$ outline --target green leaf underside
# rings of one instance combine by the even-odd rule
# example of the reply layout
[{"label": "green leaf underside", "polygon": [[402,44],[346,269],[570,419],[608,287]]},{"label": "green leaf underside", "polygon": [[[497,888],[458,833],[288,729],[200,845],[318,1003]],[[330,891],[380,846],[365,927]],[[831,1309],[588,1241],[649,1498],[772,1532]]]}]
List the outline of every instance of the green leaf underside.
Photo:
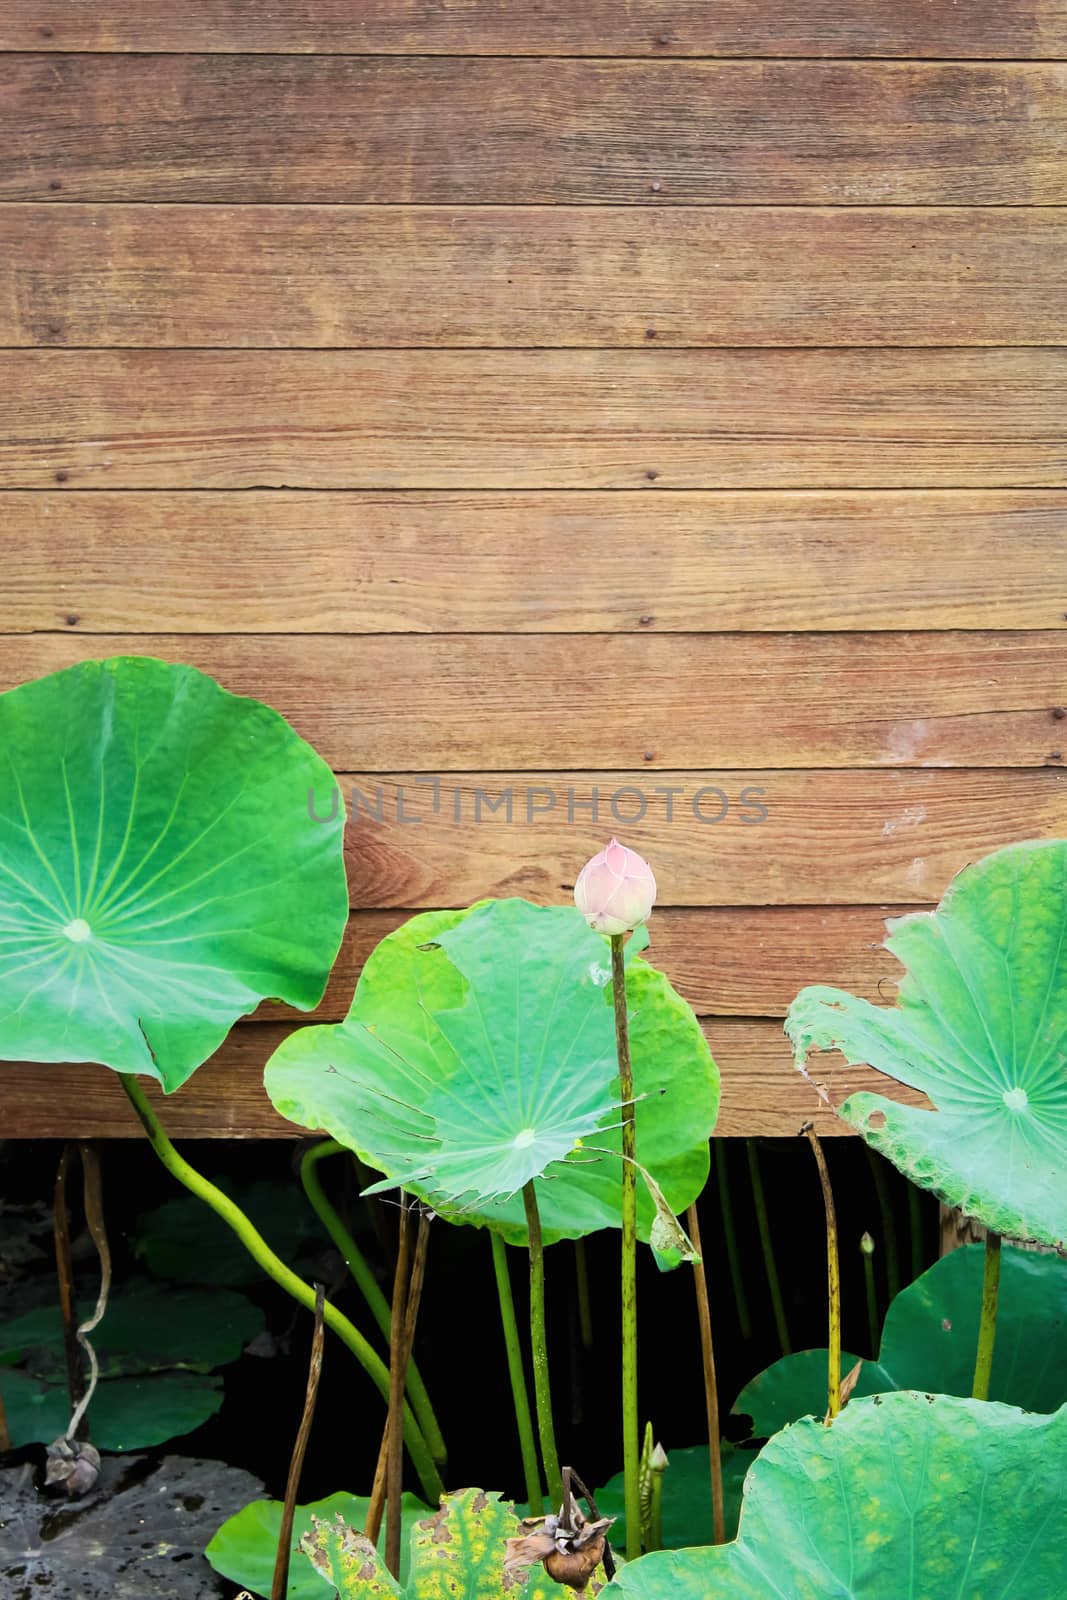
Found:
[{"label": "green leaf underside", "polygon": [[718,1593],[737,1600],[856,1600],[892,1595],[893,1600],[942,1600],[948,1596],[1027,1600],[1063,1593],[1067,1572],[1062,1512],[1067,1494],[1067,1407],[1052,1416],[1035,1416],[1001,1404],[903,1392],[850,1402],[830,1428],[806,1418],[771,1439],[747,1476],[737,1541],[718,1547],[653,1554],[624,1568],[615,1581],[617,1593],[639,1600],[703,1600]]},{"label": "green leaf underside", "polygon": [[1067,885],[1067,840],[1010,845],[965,870],[953,881],[937,910],[890,921],[886,946],[907,968],[895,1007],[881,1007],[827,986],[805,989],[791,1005],[786,1025],[801,1070],[813,1049],[839,1050],[850,1064],[863,1062],[928,1096],[936,1110],[902,1105],[872,1093],[855,1093],[839,1108],[839,1115],[913,1181],[1000,1233],[1067,1248]]},{"label": "green leaf underside", "polygon": [[[380,943],[364,967],[348,1017],[340,1025],[305,1028],[287,1038],[268,1064],[264,1083],[279,1112],[307,1128],[325,1128],[388,1177],[382,1188],[402,1184],[449,1217],[495,1227],[513,1242],[526,1242],[521,1187],[535,1178],[546,1241],[619,1225],[619,1105],[608,946],[572,907],[541,908],[514,898],[415,917]],[[707,1139],[718,1111],[718,1076],[698,1021],[660,973],[632,955],[627,980],[637,1107],[638,1157],[654,1174],[671,1208],[680,1212],[700,1192],[708,1171]],[[646,1240],[656,1209],[641,1185],[639,1222]]]},{"label": "green leaf underside", "polygon": [[327,766],[269,706],[231,694],[196,669],[141,656],[80,664],[0,695],[0,1060],[94,1061],[157,1078],[170,1092],[221,1044],[234,1021],[270,996],[307,1010],[319,1002],[344,930],[348,904],[342,855],[343,815],[321,825],[309,817],[309,791],[324,816],[335,783]]},{"label": "green leaf underside", "polygon": [[[404,1600],[527,1600],[560,1600],[570,1592],[548,1579],[540,1565],[534,1566],[525,1582],[516,1574],[504,1580],[506,1540],[521,1533],[520,1523],[510,1503],[501,1500],[497,1493],[470,1488],[444,1496],[439,1511],[416,1521],[412,1527],[406,1577],[402,1566],[400,1586],[391,1578],[379,1554],[357,1528],[340,1516],[330,1521],[318,1520],[300,1546],[317,1572],[335,1586],[341,1600],[382,1600],[403,1595]],[[605,1582],[602,1568],[598,1568],[585,1592],[592,1597],[601,1592]]]},{"label": "green leaf underside", "polygon": [[[205,1371],[237,1359],[245,1345],[261,1331],[265,1322],[260,1308],[236,1291],[219,1288],[208,1291],[179,1289],[149,1282],[124,1286],[111,1297],[103,1321],[91,1336],[103,1378],[185,1367]],[[26,1364],[34,1375],[55,1381],[65,1374],[63,1327],[59,1306],[49,1304],[0,1324],[0,1361]],[[89,1318],[93,1306],[83,1303],[79,1308],[80,1321]]]},{"label": "green leaf underside", "polygon": [[[89,1415],[90,1440],[98,1449],[115,1452],[151,1447],[196,1430],[220,1409],[223,1399],[223,1385],[220,1377],[177,1371],[142,1377],[103,1378],[94,1394]],[[13,1447],[35,1442],[48,1444],[64,1433],[71,1419],[71,1409],[65,1384],[45,1385],[21,1370],[0,1368],[0,1383]]]},{"label": "green leaf underside", "polygon": [[[277,1501],[260,1500],[251,1502],[222,1524],[205,1550],[208,1561],[220,1574],[254,1594],[269,1598],[281,1525],[282,1503]],[[306,1561],[300,1551],[301,1540],[311,1533],[314,1518],[335,1527],[337,1520],[353,1528],[363,1528],[369,1508],[369,1499],[338,1491],[328,1497],[295,1508],[291,1546],[292,1552],[286,1600],[329,1600],[330,1591],[317,1571]],[[417,1521],[430,1513],[430,1508],[408,1492],[402,1496],[402,1536],[401,1578],[407,1579],[409,1534]],[[379,1545],[384,1548],[384,1520]]]},{"label": "green leaf underside", "polygon": [[[975,1244],[952,1250],[894,1298],[886,1317],[877,1361],[864,1359],[852,1399],[905,1389],[967,1397],[972,1392],[983,1281],[984,1246]],[[1002,1251],[1001,1286],[989,1398],[1030,1411],[1051,1413],[1067,1402],[1067,1263],[1058,1257],[1005,1247]],[[744,1386],[734,1405],[733,1415],[750,1417],[752,1438],[764,1439],[804,1416],[822,1417],[827,1407],[827,1350],[814,1348],[782,1357]],[[842,1378],[854,1367],[859,1357],[843,1352],[841,1363]],[[756,1454],[745,1451],[742,1466],[750,1466]]]}]

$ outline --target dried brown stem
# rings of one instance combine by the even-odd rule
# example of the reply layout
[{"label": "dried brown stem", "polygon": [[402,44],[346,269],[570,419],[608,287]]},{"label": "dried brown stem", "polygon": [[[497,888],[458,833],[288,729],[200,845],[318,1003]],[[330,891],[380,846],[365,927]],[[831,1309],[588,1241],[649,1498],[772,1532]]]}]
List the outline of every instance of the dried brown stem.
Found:
[{"label": "dried brown stem", "polygon": [[314,1327],[305,1402],[290,1463],[271,1590],[271,1600],[284,1600],[287,1592],[295,1508],[302,1468],[313,1421],[323,1360],[325,1324],[324,1320],[325,1298],[323,1285],[315,1284]]},{"label": "dried brown stem", "polygon": [[717,1386],[707,1282],[703,1261],[697,1207],[695,1201],[687,1209],[687,1226],[694,1249],[701,1258],[693,1265],[701,1343],[708,1431],[714,1543],[719,1544],[725,1541],[724,1503]]}]

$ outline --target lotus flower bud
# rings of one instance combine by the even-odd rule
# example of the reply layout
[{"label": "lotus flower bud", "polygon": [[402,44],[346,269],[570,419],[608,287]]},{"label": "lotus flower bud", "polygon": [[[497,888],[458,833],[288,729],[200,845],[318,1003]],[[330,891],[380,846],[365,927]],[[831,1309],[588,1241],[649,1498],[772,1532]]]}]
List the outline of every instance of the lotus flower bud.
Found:
[{"label": "lotus flower bud", "polygon": [[635,852],[623,846],[614,837],[605,849],[586,863],[575,884],[575,903],[591,928],[602,934],[615,935],[630,931],[648,920],[656,897],[656,883],[648,863]]}]

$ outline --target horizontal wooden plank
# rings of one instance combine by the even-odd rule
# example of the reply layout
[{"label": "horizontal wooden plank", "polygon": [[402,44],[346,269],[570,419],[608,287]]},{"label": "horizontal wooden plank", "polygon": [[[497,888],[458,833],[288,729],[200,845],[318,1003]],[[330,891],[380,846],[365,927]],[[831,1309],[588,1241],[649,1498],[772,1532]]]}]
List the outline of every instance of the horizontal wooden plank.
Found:
[{"label": "horizontal wooden plank", "polygon": [[630,0],[623,6],[616,0],[547,0],[517,9],[512,0],[465,0],[461,6],[433,0],[274,0],[268,8],[253,0],[87,0],[0,0],[0,50],[274,52],[681,57],[749,55],[938,58],[1034,58],[1067,56],[1067,13],[1062,0],[973,0],[965,9],[913,0],[888,6],[876,0],[716,0]]},{"label": "horizontal wooden plank", "polygon": [[[796,1135],[803,1121],[812,1120],[823,1135],[847,1132],[795,1067],[779,1021],[721,1019],[707,1023],[706,1031],[722,1075],[723,1092],[717,1131],[720,1135]],[[141,1079],[169,1134],[176,1138],[291,1138],[304,1133],[275,1113],[262,1087],[262,1070],[270,1054],[291,1029],[280,1025],[251,1023],[237,1027],[218,1053],[178,1093],[164,1098],[146,1079]],[[6,1138],[115,1138],[143,1136],[115,1073],[95,1065],[48,1065],[0,1062],[0,1125]],[[836,1102],[858,1089],[896,1090],[893,1097],[921,1104],[921,1097],[893,1085],[868,1069],[846,1069],[825,1058],[814,1075]]]},{"label": "horizontal wooden plank", "polygon": [[0,351],[0,487],[409,488],[708,488],[1063,487],[1067,476],[1067,349],[958,350],[476,351]]},{"label": "horizontal wooden plank", "polygon": [[0,198],[29,200],[439,203],[714,204],[1062,204],[1067,202],[1067,76],[1062,65],[851,62],[654,62],[288,55],[97,55],[44,53],[0,57]]},{"label": "horizontal wooden plank", "polygon": [[1067,210],[1055,208],[909,208],[813,210],[801,207],[635,208],[99,206],[12,205],[0,211],[0,346],[457,347],[833,346],[1042,345],[1067,343]]},{"label": "horizontal wooden plank", "polygon": [[1067,627],[1067,490],[828,493],[458,492],[62,492],[0,494],[0,630],[135,633],[162,628],[179,633],[638,632],[829,630],[1050,629]]},{"label": "horizontal wooden plank", "polygon": [[[989,852],[1018,839],[1067,836],[1067,771],[1051,768],[1038,771],[878,771],[469,774],[443,777],[438,790],[415,779],[383,780],[374,775],[341,779],[352,820],[347,835],[348,878],[353,907],[463,906],[485,896],[518,895],[551,903],[570,895],[579,869],[608,834],[616,833],[654,863],[661,906],[814,906],[937,901],[956,872]],[[510,789],[513,800],[510,822],[502,798]],[[755,822],[757,803],[766,808],[766,819]]]},{"label": "horizontal wooden plank", "polygon": [[1067,742],[1062,724],[1067,642],[1062,631],[1016,633],[575,635],[499,636],[334,636],[318,641],[295,636],[50,635],[0,637],[0,689],[88,657],[137,653],[190,662],[215,675],[231,690],[271,701],[338,771],[471,772],[591,768],[642,775],[658,768],[1017,767],[1062,762]]},{"label": "horizontal wooden plank", "polygon": [[[808,983],[833,984],[877,1002],[891,1002],[902,969],[883,947],[885,919],[919,907],[860,906],[826,907],[778,907],[657,908],[650,924],[651,946],[647,958],[665,973],[699,1015],[783,1016],[799,990]],[[395,910],[354,911],[322,1003],[310,1016],[317,1021],[340,1021],[347,1013],[362,966],[377,943],[414,913]],[[267,1002],[256,1013],[257,1020],[307,1020],[307,1016],[275,1002]]]}]

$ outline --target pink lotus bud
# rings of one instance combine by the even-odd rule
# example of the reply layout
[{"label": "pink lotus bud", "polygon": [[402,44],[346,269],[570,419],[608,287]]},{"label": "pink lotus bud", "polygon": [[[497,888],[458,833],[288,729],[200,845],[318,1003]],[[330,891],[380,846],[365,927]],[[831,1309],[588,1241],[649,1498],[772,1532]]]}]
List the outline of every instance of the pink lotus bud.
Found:
[{"label": "pink lotus bud", "polygon": [[578,877],[574,890],[575,904],[593,930],[606,935],[620,934],[631,930],[648,920],[656,897],[656,883],[648,863],[635,852],[623,846],[613,838],[605,849],[586,863]]}]

